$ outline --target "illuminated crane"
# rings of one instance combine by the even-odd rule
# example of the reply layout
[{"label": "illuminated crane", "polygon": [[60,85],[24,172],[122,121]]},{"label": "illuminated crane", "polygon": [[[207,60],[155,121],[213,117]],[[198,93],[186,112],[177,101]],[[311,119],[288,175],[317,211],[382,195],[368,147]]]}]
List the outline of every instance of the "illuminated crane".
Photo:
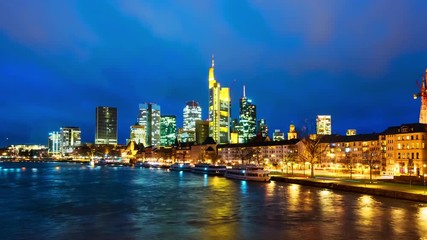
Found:
[{"label": "illuminated crane", "polygon": [[421,105],[420,112],[419,123],[426,124],[427,124],[427,68],[426,71],[425,75],[422,79],[422,81],[421,85],[417,82],[418,87],[420,88],[420,92],[413,95],[415,100],[416,99],[419,97],[421,98]]}]

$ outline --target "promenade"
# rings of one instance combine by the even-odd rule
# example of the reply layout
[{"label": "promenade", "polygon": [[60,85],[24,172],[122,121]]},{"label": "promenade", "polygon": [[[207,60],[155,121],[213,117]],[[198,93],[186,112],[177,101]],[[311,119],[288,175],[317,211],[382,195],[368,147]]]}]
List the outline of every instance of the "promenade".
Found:
[{"label": "promenade", "polygon": [[366,194],[400,199],[423,202],[427,202],[427,190],[425,185],[414,185],[410,183],[406,184],[400,183],[395,183],[388,179],[374,178],[371,184],[369,179],[361,178],[361,176],[355,176],[351,179],[340,176],[337,177],[320,175],[313,178],[300,174],[295,174],[295,175],[272,172],[271,176],[272,176],[271,180],[276,181],[299,184],[304,185],[325,188]]}]

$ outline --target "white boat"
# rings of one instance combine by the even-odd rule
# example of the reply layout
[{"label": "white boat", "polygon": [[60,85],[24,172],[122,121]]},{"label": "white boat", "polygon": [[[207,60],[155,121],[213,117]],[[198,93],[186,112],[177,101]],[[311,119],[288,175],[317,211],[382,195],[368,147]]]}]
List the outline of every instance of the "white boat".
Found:
[{"label": "white boat", "polygon": [[192,166],[188,163],[176,163],[172,164],[169,168],[169,170],[174,171],[190,171],[192,170]]},{"label": "white boat", "polygon": [[196,165],[192,168],[192,172],[195,173],[213,175],[224,176],[225,173],[227,168],[226,167],[225,165],[215,165],[204,163],[200,163],[198,164],[194,164]]},{"label": "white boat", "polygon": [[225,176],[226,178],[242,180],[255,181],[269,181],[271,177],[269,171],[265,170],[261,167],[253,165],[243,165],[239,166],[236,166],[230,169],[227,169]]},{"label": "white boat", "polygon": [[89,162],[89,167],[95,167],[95,163],[94,159],[91,159]]}]

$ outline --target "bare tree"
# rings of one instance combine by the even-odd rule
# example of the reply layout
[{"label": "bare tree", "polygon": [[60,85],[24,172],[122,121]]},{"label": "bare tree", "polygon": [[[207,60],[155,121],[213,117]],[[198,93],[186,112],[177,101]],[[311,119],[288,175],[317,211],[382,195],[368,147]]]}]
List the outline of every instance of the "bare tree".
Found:
[{"label": "bare tree", "polygon": [[370,177],[370,181],[372,184],[372,172],[375,165],[380,164],[382,159],[383,155],[382,151],[380,147],[376,146],[377,147],[368,147],[362,154],[364,160],[369,167]]},{"label": "bare tree", "polygon": [[305,162],[309,162],[311,165],[311,178],[314,178],[314,164],[318,162],[319,161],[321,156],[327,149],[327,144],[321,144],[321,141],[323,137],[322,135],[310,135],[301,140],[304,148],[304,150],[299,152],[298,156],[304,160]]}]

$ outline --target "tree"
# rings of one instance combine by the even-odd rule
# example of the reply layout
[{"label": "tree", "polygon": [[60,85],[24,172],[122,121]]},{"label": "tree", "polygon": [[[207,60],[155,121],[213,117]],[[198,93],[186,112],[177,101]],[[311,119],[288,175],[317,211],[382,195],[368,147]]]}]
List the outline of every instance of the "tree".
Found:
[{"label": "tree", "polygon": [[290,161],[292,168],[291,166],[292,173],[293,175],[293,167],[295,160],[297,156],[297,152],[296,149],[290,148],[292,149],[285,149],[288,151],[283,150],[283,156],[282,154],[284,164],[286,165],[286,174],[288,174],[289,170],[288,164]]},{"label": "tree", "polygon": [[368,166],[369,166],[370,177],[370,181],[372,184],[372,173],[374,166],[381,163],[382,155],[383,155],[382,152],[381,148],[377,146],[370,146],[372,147],[368,147],[363,153],[362,152],[363,158]]},{"label": "tree", "polygon": [[303,151],[299,151],[299,157],[305,161],[303,162],[309,162],[311,165],[311,178],[314,178],[314,164],[318,162],[319,161],[321,156],[327,149],[328,145],[324,144],[322,145],[321,141],[324,135],[320,135],[314,134],[313,135],[307,136],[303,139],[301,140],[303,147]]}]

